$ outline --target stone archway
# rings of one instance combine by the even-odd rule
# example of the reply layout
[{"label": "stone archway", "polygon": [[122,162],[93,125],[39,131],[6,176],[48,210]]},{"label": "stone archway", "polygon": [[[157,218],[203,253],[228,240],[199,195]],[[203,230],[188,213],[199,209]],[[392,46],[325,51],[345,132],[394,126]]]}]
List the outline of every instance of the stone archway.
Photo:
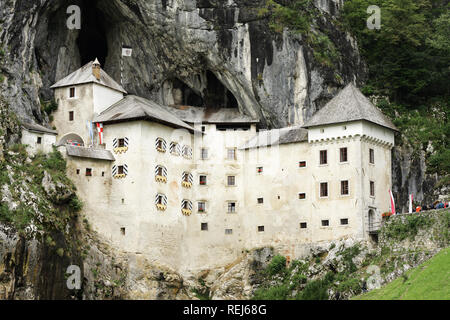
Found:
[{"label": "stone archway", "polygon": [[74,133],[69,133],[62,137],[58,142],[57,146],[73,145],[78,146],[84,146],[85,144],[83,139],[78,135]]}]

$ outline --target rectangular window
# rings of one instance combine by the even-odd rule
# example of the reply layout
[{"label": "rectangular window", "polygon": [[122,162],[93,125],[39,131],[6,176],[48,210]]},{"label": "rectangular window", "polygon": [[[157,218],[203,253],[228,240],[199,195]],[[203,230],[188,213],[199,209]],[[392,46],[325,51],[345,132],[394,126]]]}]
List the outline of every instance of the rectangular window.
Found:
[{"label": "rectangular window", "polygon": [[42,138],[41,137],[37,137],[37,144],[42,144]]},{"label": "rectangular window", "polygon": [[233,232],[233,230],[231,229],[225,229],[225,234],[227,235],[231,235]]},{"label": "rectangular window", "polygon": [[348,161],[347,148],[340,148],[340,162],[346,162]]},{"label": "rectangular window", "polygon": [[234,148],[230,149],[228,149],[227,152],[227,159],[230,160],[236,160],[236,149]]},{"label": "rectangular window", "polygon": [[236,203],[234,202],[229,202],[228,205],[228,213],[235,213],[236,211]]},{"label": "rectangular window", "polygon": [[125,147],[125,140],[123,139],[119,139],[118,142],[118,147],[121,148]]},{"label": "rectangular window", "polygon": [[306,199],[306,193],[299,193],[299,199],[303,200]]},{"label": "rectangular window", "polygon": [[375,183],[374,181],[370,181],[370,196],[375,197]]},{"label": "rectangular window", "polygon": [[349,224],[349,220],[346,218],[345,219],[341,219],[340,221],[342,226],[343,225],[348,225]]},{"label": "rectangular window", "polygon": [[118,174],[124,174],[124,166],[118,166]]},{"label": "rectangular window", "polygon": [[302,168],[306,168],[307,164],[306,161],[300,161],[299,163],[299,167]]},{"label": "rectangular window", "polygon": [[369,149],[369,160],[370,164],[375,164],[375,162],[374,149]]},{"label": "rectangular window", "polygon": [[307,227],[307,223],[306,222],[302,222],[301,224],[300,222],[300,228],[302,229],[306,229]]},{"label": "rectangular window", "polygon": [[202,132],[205,132],[206,131],[206,127],[204,126],[201,127]]},{"label": "rectangular window", "polygon": [[77,169],[76,172],[77,175],[81,174],[80,173],[80,169]]},{"label": "rectangular window", "polygon": [[327,150],[324,150],[320,151],[320,164],[323,165],[327,164]]},{"label": "rectangular window", "polygon": [[263,204],[264,202],[264,198],[258,198],[257,200],[258,204]]},{"label": "rectangular window", "polygon": [[121,229],[121,233],[124,237],[126,233],[126,230],[123,226]]},{"label": "rectangular window", "polygon": [[265,228],[264,226],[258,226],[258,232],[264,232]]},{"label": "rectangular window", "polygon": [[102,172],[102,177],[106,176],[105,175],[105,172]]},{"label": "rectangular window", "polygon": [[201,231],[208,231],[208,223],[201,223]]},{"label": "rectangular window", "polygon": [[207,176],[203,175],[202,174],[199,178],[199,184],[202,185],[207,185]]},{"label": "rectangular window", "polygon": [[349,183],[346,179],[346,181],[341,181],[341,195],[349,195]]},{"label": "rectangular window", "polygon": [[75,88],[73,87],[69,89],[69,97],[71,98],[75,98]]},{"label": "rectangular window", "polygon": [[74,113],[75,112],[71,111],[69,113],[69,121],[74,121]]},{"label": "rectangular window", "polygon": [[90,168],[86,168],[86,176],[92,176],[92,169]]},{"label": "rectangular window", "polygon": [[236,181],[235,176],[228,176],[228,186],[235,186]]},{"label": "rectangular window", "polygon": [[198,212],[202,213],[206,212],[206,203],[204,202],[198,202]]},{"label": "rectangular window", "polygon": [[257,173],[263,173],[263,167],[257,167]]},{"label": "rectangular window", "polygon": [[204,148],[202,148],[201,151],[201,159],[205,160],[206,159],[208,158],[208,149]]},{"label": "rectangular window", "polygon": [[328,183],[324,182],[326,183],[320,183],[320,197],[328,197]]},{"label": "rectangular window", "polygon": [[322,220],[321,223],[323,227],[328,227],[329,225],[329,220]]}]

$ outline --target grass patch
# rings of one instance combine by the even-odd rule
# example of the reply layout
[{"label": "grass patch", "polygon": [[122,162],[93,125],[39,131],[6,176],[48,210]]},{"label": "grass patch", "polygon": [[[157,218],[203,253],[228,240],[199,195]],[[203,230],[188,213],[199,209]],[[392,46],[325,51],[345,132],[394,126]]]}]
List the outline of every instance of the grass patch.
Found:
[{"label": "grass patch", "polygon": [[405,277],[401,277],[381,288],[372,291],[368,293],[354,298],[356,300],[450,300],[450,248],[446,248],[434,257],[418,267],[408,271]]}]

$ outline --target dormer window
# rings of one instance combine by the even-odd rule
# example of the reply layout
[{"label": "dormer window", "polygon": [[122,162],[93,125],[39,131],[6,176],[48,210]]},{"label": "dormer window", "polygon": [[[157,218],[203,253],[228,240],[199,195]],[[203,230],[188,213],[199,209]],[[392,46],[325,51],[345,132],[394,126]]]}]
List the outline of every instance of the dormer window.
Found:
[{"label": "dormer window", "polygon": [[70,89],[69,87],[69,98],[75,98],[76,96],[76,89],[75,87],[71,87]]}]

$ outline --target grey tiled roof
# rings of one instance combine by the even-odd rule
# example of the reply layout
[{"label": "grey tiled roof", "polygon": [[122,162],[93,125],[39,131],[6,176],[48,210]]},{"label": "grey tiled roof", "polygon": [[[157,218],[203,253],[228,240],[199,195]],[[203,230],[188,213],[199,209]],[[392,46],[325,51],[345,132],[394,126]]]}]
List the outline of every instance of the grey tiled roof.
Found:
[{"label": "grey tiled roof", "polygon": [[101,69],[100,80],[97,80],[95,76],[93,75],[92,70],[93,60],[79,69],[62,79],[50,87],[53,88],[65,87],[75,85],[91,83],[96,83],[110,88],[121,92],[126,94],[127,93],[122,86],[118,84],[115,80],[110,77],[105,71]]},{"label": "grey tiled roof", "polygon": [[211,108],[196,107],[190,106],[169,106],[170,110],[179,118],[184,121],[190,123],[214,123],[221,124],[219,123],[227,124],[240,123],[238,124],[249,123],[259,123],[259,120],[252,119],[251,117],[243,114],[237,109],[225,108],[219,108],[215,109]]},{"label": "grey tiled roof", "polygon": [[303,127],[306,128],[324,125],[356,121],[361,120],[365,120],[396,131],[398,130],[389,118],[388,118],[363,95],[360,90],[350,83],[335,97],[330,102],[317,112],[305,123]]},{"label": "grey tiled roof", "polygon": [[89,148],[74,146],[66,145],[67,154],[70,156],[77,157],[95,159],[100,160],[115,161],[115,159],[113,155],[109,150],[101,149]]},{"label": "grey tiled roof", "polygon": [[242,146],[239,149],[243,150],[257,148],[261,147],[265,147],[269,145],[277,145],[308,141],[308,131],[298,126],[293,126],[295,127],[290,127],[265,131],[261,131],[254,137],[248,141]]},{"label": "grey tiled roof", "polygon": [[158,104],[157,103],[138,96],[129,95],[104,111],[94,119],[94,122],[99,123],[98,122],[107,124],[110,123],[138,120],[143,119],[158,122],[177,128],[184,128],[194,133],[194,128],[181,120],[177,116],[171,112],[169,108]]},{"label": "grey tiled roof", "polygon": [[22,127],[30,131],[32,131],[40,133],[50,134],[57,135],[57,131],[50,129],[47,128],[41,125],[29,123],[22,123]]}]

